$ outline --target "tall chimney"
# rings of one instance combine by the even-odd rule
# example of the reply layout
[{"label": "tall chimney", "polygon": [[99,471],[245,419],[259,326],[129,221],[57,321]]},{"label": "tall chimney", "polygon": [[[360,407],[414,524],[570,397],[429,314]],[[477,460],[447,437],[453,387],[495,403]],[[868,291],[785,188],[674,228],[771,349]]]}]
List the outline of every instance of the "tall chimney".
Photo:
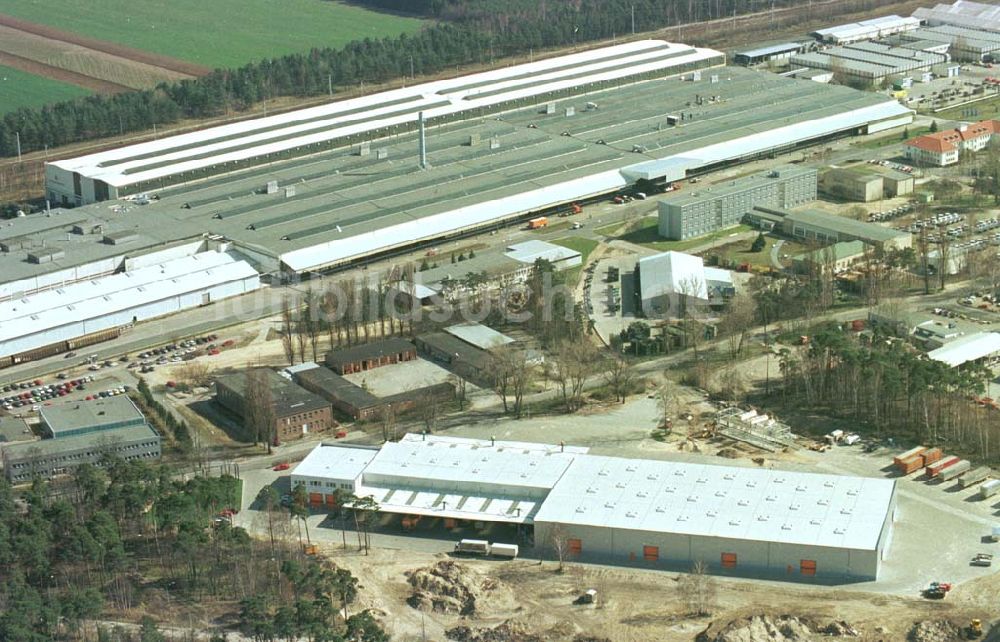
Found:
[{"label": "tall chimney", "polygon": [[425,126],[424,113],[421,111],[418,116],[419,128],[419,161],[421,169],[427,169],[428,167],[426,152],[426,139]]}]

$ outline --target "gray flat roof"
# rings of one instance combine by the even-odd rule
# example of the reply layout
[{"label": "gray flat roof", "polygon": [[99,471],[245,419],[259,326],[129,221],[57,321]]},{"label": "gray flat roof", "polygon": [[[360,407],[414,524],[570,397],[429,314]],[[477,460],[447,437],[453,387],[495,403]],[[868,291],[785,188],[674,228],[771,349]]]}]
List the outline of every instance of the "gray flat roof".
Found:
[{"label": "gray flat roof", "polygon": [[300,382],[304,382],[314,388],[321,390],[332,398],[349,404],[358,409],[374,407],[382,403],[380,399],[360,386],[337,374],[328,368],[322,367],[298,373],[296,377]]},{"label": "gray flat roof", "polygon": [[3,415],[0,418],[0,443],[9,443],[13,442],[34,440],[35,438],[28,425],[22,418]]},{"label": "gray flat roof", "polygon": [[[280,418],[329,407],[329,402],[281,376],[269,368],[259,368],[264,372],[270,387],[276,416]],[[216,382],[232,390],[241,396],[245,394],[246,384],[246,371],[216,377]],[[315,370],[310,370],[299,374],[302,375]]]},{"label": "gray flat roof", "polygon": [[131,424],[144,423],[146,419],[127,395],[118,395],[89,401],[83,400],[77,402],[57,403],[51,406],[43,406],[40,410],[42,422],[47,425],[57,438],[64,433],[87,429],[95,429],[105,426],[117,426]]},{"label": "gray flat roof", "polygon": [[[475,208],[489,216],[495,201],[578,181],[605,192],[592,178],[614,172],[616,185],[627,183],[619,173],[622,167],[712,147],[712,157],[723,155],[730,144],[735,157],[773,139],[768,133],[784,126],[803,133],[801,122],[832,118],[837,122],[817,124],[816,136],[826,127],[840,127],[841,116],[859,110],[872,110],[874,120],[891,116],[885,97],[836,86],[803,82],[737,67],[713,68],[718,83],[651,80],[615,88],[579,93],[557,101],[557,114],[544,116],[535,105],[501,114],[500,119],[470,119],[428,128],[429,169],[418,168],[416,134],[409,133],[371,143],[373,148],[386,148],[389,158],[356,155],[349,149],[339,148],[160,191],[159,200],[143,205],[108,202],[17,219],[0,229],[0,238],[21,235],[41,221],[48,229],[35,235],[35,244],[67,249],[65,257],[44,265],[28,264],[25,251],[0,254],[0,275],[12,281],[123,254],[122,248],[102,243],[100,234],[67,234],[71,225],[83,219],[101,221],[105,233],[134,230],[139,236],[127,245],[130,256],[182,239],[200,238],[205,234],[219,234],[262,255],[274,257],[340,240],[360,248],[356,241],[376,234],[378,243],[392,247],[420,238],[423,220],[463,208]],[[263,193],[269,180],[295,188],[295,197]],[[666,115],[689,112],[693,119],[673,128],[666,125]],[[720,95],[721,101],[692,108],[695,95]],[[556,203],[565,190],[567,200],[580,197],[561,188],[549,195]],[[476,134],[485,142],[471,148],[467,142]],[[486,141],[498,137],[501,147],[491,150]],[[567,118],[561,110],[575,106],[576,115]],[[586,103],[593,102],[599,107],[588,112]],[[647,151],[633,153],[634,145]],[[496,218],[508,215],[499,209]],[[844,122],[845,129],[857,124]]]},{"label": "gray flat roof", "polygon": [[851,219],[826,212],[815,210],[801,210],[803,211],[788,212],[785,219],[800,222],[804,224],[833,230],[863,239],[870,239],[876,241],[889,241],[903,236],[910,237],[909,233],[904,232],[876,224]]},{"label": "gray flat roof", "polygon": [[792,42],[777,44],[736,52],[736,57],[744,57],[751,58],[798,50],[802,48],[803,44]]},{"label": "gray flat roof", "polygon": [[100,448],[106,445],[126,444],[144,441],[154,438],[159,439],[159,435],[147,424],[113,429],[80,435],[11,444],[3,447],[4,455],[11,459],[31,458],[36,454],[45,457],[72,452],[85,448],[96,447]]},{"label": "gray flat roof", "polygon": [[446,327],[444,331],[475,347],[485,350],[490,350],[515,342],[511,338],[487,326],[476,323],[463,323]]}]

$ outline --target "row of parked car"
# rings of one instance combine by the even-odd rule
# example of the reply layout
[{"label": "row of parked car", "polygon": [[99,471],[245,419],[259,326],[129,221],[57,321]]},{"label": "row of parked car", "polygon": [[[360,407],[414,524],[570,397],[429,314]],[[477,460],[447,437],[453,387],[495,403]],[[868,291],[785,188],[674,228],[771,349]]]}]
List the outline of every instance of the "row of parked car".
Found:
[{"label": "row of parked car", "polygon": [[[94,380],[92,375],[51,384],[42,384],[40,380],[18,384],[9,384],[4,386],[3,392],[11,392],[14,388],[21,391],[0,399],[0,405],[8,411],[27,406],[37,409],[37,405],[49,400],[65,396],[74,391],[86,389],[86,384]],[[27,390],[21,387],[28,383]]]},{"label": "row of parked car", "polygon": [[897,218],[909,212],[912,208],[911,204],[907,203],[890,210],[870,213],[868,218],[869,222],[878,222],[890,220]]}]

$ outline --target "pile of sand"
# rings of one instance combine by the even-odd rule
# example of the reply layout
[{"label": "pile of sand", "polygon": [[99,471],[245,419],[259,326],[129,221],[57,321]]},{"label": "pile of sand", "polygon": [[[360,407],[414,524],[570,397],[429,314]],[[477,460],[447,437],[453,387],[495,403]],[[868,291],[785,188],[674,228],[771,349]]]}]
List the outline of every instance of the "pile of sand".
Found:
[{"label": "pile of sand", "polygon": [[510,606],[513,602],[513,591],[505,584],[493,578],[483,576],[471,568],[450,560],[444,560],[431,566],[410,570],[406,574],[409,583],[413,588],[413,593],[407,600],[408,605],[416,609],[469,616],[476,614],[491,613]]}]

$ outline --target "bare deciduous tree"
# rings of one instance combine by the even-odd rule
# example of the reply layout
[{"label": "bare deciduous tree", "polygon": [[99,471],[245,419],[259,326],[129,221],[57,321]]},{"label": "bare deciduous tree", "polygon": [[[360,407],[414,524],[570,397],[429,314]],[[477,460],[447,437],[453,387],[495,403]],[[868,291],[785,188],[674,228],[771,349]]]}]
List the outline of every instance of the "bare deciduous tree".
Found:
[{"label": "bare deciduous tree", "polygon": [[636,380],[635,374],[629,363],[624,358],[613,356],[605,362],[605,372],[604,377],[609,387],[615,395],[616,400],[624,404],[629,393],[635,384]]},{"label": "bare deciduous tree", "polygon": [[715,579],[708,572],[707,565],[702,561],[696,561],[692,566],[690,573],[682,576],[678,582],[678,592],[686,601],[691,614],[699,616],[710,615],[714,612],[717,602],[717,587]]},{"label": "bare deciduous tree", "polygon": [[548,538],[548,544],[551,548],[555,556],[558,563],[557,572],[561,572],[564,570],[566,559],[570,552],[569,539],[565,530],[561,525],[557,524],[549,529]]},{"label": "bare deciduous tree", "polygon": [[[503,401],[505,412],[512,411],[516,418],[521,418],[523,410],[523,402],[524,396],[535,377],[535,369],[524,349],[510,345],[506,345],[496,349],[492,352],[495,366],[495,384],[494,389]],[[509,397],[513,397],[511,404],[507,404]]]},{"label": "bare deciduous tree", "polygon": [[289,364],[294,364],[295,356],[295,352],[293,334],[294,333],[292,313],[292,307],[289,300],[286,296],[282,301],[281,318],[281,338],[284,354]]},{"label": "bare deciduous tree", "polygon": [[274,432],[276,420],[272,393],[264,368],[248,368],[245,373],[244,408],[244,418],[245,426],[253,436],[255,444],[265,443],[269,455],[275,438]]}]

